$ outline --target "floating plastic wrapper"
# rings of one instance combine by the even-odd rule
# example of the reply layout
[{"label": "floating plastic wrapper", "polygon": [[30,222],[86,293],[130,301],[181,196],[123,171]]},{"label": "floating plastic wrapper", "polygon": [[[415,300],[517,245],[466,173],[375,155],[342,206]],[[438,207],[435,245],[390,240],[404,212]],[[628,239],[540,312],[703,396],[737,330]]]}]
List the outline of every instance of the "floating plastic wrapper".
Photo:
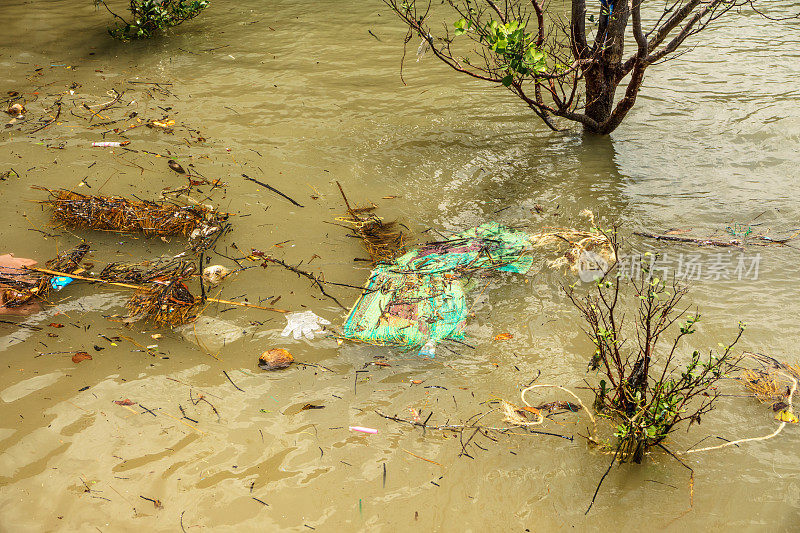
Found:
[{"label": "floating plastic wrapper", "polygon": [[446,339],[463,340],[467,309],[463,276],[471,272],[494,271],[525,273],[531,268],[533,262],[529,235],[494,223],[487,223],[457,235],[446,241],[428,243],[402,256],[393,262],[379,265],[372,271],[362,294],[349,314],[343,328],[343,337],[378,345],[422,349],[419,354],[433,357],[436,343]]}]

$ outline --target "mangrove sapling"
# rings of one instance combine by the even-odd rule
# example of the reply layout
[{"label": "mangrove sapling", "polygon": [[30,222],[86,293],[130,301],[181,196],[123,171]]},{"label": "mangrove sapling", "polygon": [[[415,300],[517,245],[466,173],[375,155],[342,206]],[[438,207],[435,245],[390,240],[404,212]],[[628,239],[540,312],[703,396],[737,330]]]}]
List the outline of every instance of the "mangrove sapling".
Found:
[{"label": "mangrove sapling", "polygon": [[209,4],[211,0],[129,0],[129,10],[132,17],[130,21],[111,10],[105,0],[94,0],[96,6],[103,6],[119,22],[113,27],[108,28],[108,32],[112,37],[124,41],[149,38],[159,31],[176,26],[199,15]]},{"label": "mangrove sapling", "polygon": [[[712,410],[719,395],[715,387],[738,362],[731,352],[745,329],[740,322],[738,333],[731,343],[703,358],[698,350],[693,351],[686,362],[681,362],[682,340],[695,332],[699,314],[688,314],[688,308],[680,309],[681,302],[688,290],[675,282],[668,284],[663,280],[646,274],[639,279],[627,279],[617,274],[598,281],[592,291],[586,296],[578,296],[573,287],[566,288],[566,294],[581,313],[588,327],[584,329],[596,348],[589,364],[591,370],[599,370],[604,376],[593,389],[596,396],[595,407],[600,414],[611,422],[617,442],[614,448],[619,461],[641,463],[647,451],[654,446],[663,446],[664,439],[680,425],[700,423],[702,416]],[[633,325],[627,324],[624,310],[631,295],[635,298]],[[635,329],[635,339],[629,340],[630,328]]]}]

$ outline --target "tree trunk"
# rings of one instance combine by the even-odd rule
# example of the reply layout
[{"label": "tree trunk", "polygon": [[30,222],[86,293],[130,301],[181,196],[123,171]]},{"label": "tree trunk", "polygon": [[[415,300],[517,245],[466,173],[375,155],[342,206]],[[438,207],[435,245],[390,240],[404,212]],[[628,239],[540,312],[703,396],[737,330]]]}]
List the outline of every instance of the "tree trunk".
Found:
[{"label": "tree trunk", "polygon": [[611,69],[608,65],[597,64],[585,72],[586,101],[585,114],[599,125],[599,129],[586,125],[584,130],[593,134],[606,134],[604,124],[610,117],[613,110],[617,79],[615,69]]},{"label": "tree trunk", "polygon": [[617,86],[621,78],[622,61],[624,50],[625,33],[630,13],[630,7],[627,0],[608,0],[604,5],[594,45],[594,49],[600,52],[595,60],[593,65],[585,71],[585,81],[586,97],[585,114],[598,124],[596,126],[585,125],[585,130],[590,133],[597,134],[609,134],[619,123],[612,125],[608,122],[614,109],[614,99]]}]

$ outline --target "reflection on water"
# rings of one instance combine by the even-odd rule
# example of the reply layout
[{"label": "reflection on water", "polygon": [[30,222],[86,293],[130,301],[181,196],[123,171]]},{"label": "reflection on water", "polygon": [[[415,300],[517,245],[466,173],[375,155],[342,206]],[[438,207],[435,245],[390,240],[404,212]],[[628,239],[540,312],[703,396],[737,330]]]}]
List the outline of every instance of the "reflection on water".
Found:
[{"label": "reflection on water", "polygon": [[[1,182],[0,236],[10,252],[43,260],[82,237],[63,231],[40,233],[48,221],[29,185],[76,187],[82,180],[105,193],[155,196],[162,188],[181,184],[156,153],[170,156],[228,184],[212,201],[242,216],[216,249],[227,257],[253,246],[325,274],[326,279],[361,286],[368,273],[359,244],[330,222],[343,211],[335,179],[357,203],[377,202],[383,215],[405,223],[419,242],[490,220],[533,230],[574,225],[581,209],[591,209],[631,230],[693,229],[697,234],[722,234],[730,224],[755,222],[779,237],[798,228],[796,147],[800,136],[797,78],[800,37],[793,22],[769,24],[745,12],[701,36],[699,49],[649,72],[641,98],[628,120],[611,138],[585,138],[578,131],[549,132],[508,95],[455,76],[427,56],[405,64],[405,86],[397,75],[403,32],[380,3],[239,2],[234,9],[219,4],[166,39],[123,45],[103,34],[107,19],[86,1],[3,2],[0,58],[2,89],[39,94],[39,106],[77,82],[76,95],[103,103],[112,88],[140,96],[129,80],[166,82],[172,96],[155,95],[131,106],[167,107],[185,129],[171,135],[140,128],[128,134],[135,152],[116,153],[88,146],[100,136],[64,110],[64,123],[30,136],[0,132],[0,165],[17,169],[22,177]],[[639,527],[644,516],[653,527],[791,529],[800,517],[793,427],[778,439],[691,458],[695,470],[694,509],[688,512],[687,470],[660,454],[643,467],[623,466],[611,472],[589,517],[582,514],[609,459],[581,441],[582,426],[569,419],[549,429],[576,437],[572,441],[544,436],[479,439],[470,460],[452,435],[417,431],[376,417],[374,409],[408,416],[410,407],[432,414],[434,421],[465,420],[495,397],[509,398],[541,371],[541,381],[582,387],[589,347],[558,287],[569,280],[542,267],[535,277],[499,276],[475,299],[468,343],[426,360],[375,347],[281,338],[285,318],[261,312],[208,308],[207,345],[188,334],[123,327],[105,317],[121,312],[122,294],[75,285],[57,294],[62,307],[36,323],[44,330],[21,332],[0,324],[4,363],[0,373],[0,526],[7,531],[183,529],[404,530],[531,530]],[[701,348],[730,337],[740,319],[750,324],[742,345],[796,363],[796,248],[762,247],[758,280],[696,279],[691,296],[705,320],[692,345]],[[303,280],[282,269],[242,270],[222,288],[221,298],[270,301],[280,296],[281,308],[312,311],[339,325],[344,314]],[[721,408],[670,444],[683,450],[704,437],[729,439],[767,433],[773,426],[768,413],[745,398],[729,398]],[[180,244],[93,233],[96,262],[178,253]],[[318,364],[264,374],[255,365],[261,351],[287,347],[298,361]],[[671,248],[629,236],[628,243],[637,249],[715,255],[719,250]],[[301,209],[243,179],[242,174],[262,179],[306,206]],[[349,433],[350,424],[378,428],[377,436]],[[70,353],[91,351],[93,360],[74,365]],[[352,302],[356,293],[338,286],[336,298]],[[385,356],[391,367],[363,366],[377,356]],[[780,0],[769,7],[782,14],[794,3]],[[513,340],[492,343],[494,335],[508,332]],[[55,332],[46,327],[50,319],[66,324]],[[149,409],[113,404],[128,399]],[[157,345],[153,356],[138,346]],[[213,260],[234,267],[222,254]]]}]

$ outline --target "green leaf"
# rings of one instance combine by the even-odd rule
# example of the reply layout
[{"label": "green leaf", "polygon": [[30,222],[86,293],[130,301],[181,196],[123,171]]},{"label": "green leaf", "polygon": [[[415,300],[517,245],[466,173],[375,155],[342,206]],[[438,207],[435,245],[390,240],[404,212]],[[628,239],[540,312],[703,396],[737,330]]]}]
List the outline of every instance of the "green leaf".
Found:
[{"label": "green leaf", "polygon": [[513,75],[509,74],[505,76],[504,76],[501,81],[504,86],[508,87],[512,84],[513,80]]}]

